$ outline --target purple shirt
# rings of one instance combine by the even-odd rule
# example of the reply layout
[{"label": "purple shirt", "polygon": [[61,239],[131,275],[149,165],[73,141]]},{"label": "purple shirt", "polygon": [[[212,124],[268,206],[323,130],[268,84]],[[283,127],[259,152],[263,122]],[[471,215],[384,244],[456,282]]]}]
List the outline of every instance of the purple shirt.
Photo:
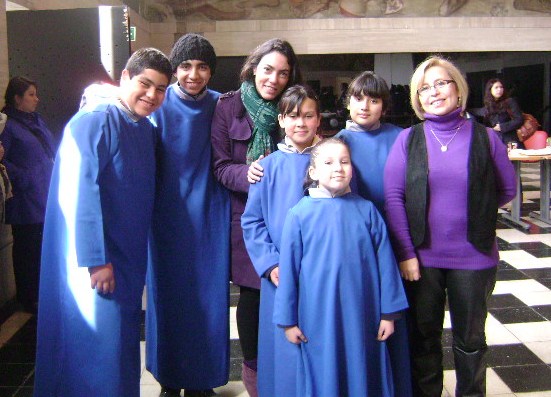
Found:
[{"label": "purple shirt", "polygon": [[[427,146],[429,175],[428,180],[427,226],[425,240],[417,249],[412,244],[405,206],[406,171],[407,163],[407,143],[411,128],[401,131],[390,153],[386,164],[384,177],[385,187],[385,207],[388,226],[394,241],[395,251],[398,262],[417,257],[421,265],[428,267],[475,270],[487,268],[497,265],[499,257],[496,243],[489,253],[481,253],[467,239],[467,223],[468,161],[472,132],[472,121],[461,117],[459,109],[443,116],[425,115],[425,138]],[[499,207],[513,199],[516,193],[516,182],[514,168],[508,157],[506,148],[494,131],[487,128],[490,145],[490,153],[494,166],[498,203]],[[440,150],[443,145],[447,145],[447,151]]]}]

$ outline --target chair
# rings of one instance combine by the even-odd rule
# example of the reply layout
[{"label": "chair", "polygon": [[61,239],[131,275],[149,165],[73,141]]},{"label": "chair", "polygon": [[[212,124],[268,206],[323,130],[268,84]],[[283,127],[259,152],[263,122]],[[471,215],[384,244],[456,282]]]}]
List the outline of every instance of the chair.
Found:
[{"label": "chair", "polygon": [[542,149],[546,148],[547,144],[547,139],[548,135],[545,131],[537,130],[539,131],[535,131],[533,135],[529,138],[523,142],[524,145],[526,149]]}]

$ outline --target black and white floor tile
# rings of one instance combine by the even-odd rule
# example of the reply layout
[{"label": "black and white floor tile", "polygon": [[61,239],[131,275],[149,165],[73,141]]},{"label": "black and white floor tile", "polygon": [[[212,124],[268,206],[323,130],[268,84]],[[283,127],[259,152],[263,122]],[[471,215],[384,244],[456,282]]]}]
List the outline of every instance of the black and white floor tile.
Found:
[{"label": "black and white floor tile", "polygon": [[[551,397],[551,226],[529,218],[528,213],[539,209],[539,171],[537,164],[522,164],[524,202],[522,211],[523,219],[532,225],[529,230],[522,230],[504,222],[498,222],[497,231],[501,260],[499,266],[496,286],[490,302],[486,331],[489,349],[487,375],[487,396],[505,397]],[[21,397],[32,396],[36,326],[36,318],[24,312],[16,312],[0,326],[0,397]],[[231,371],[228,385],[214,390],[220,395],[227,397],[248,397],[240,379],[241,354],[235,320],[235,305],[237,301],[237,288],[232,288],[230,316],[231,338]],[[453,358],[451,350],[451,334],[449,318],[446,314],[444,338],[445,397],[454,396],[455,380]],[[161,388],[153,377],[143,368],[141,383],[141,397],[157,397]],[[146,343],[142,342],[142,354]]]}]

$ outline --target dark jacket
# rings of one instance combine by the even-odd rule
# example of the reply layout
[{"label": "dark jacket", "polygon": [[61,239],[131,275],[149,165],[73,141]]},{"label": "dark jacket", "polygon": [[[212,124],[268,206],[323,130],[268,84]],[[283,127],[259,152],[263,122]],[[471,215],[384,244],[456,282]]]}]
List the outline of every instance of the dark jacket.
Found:
[{"label": "dark jacket", "polygon": [[[260,289],[260,280],[251,262],[245,247],[241,225],[241,216],[244,212],[249,186],[247,179],[247,172],[249,167],[246,163],[246,154],[253,127],[253,122],[242,103],[240,91],[230,91],[220,97],[213,118],[211,132],[211,138],[213,154],[213,171],[216,177],[231,193],[231,234],[232,266],[231,273],[233,282],[237,285]],[[277,128],[272,135],[274,142],[278,142],[278,133]]]},{"label": "dark jacket", "polygon": [[509,142],[520,142],[517,135],[516,130],[522,126],[523,122],[522,112],[516,100],[512,98],[506,99],[502,110],[496,113],[488,114],[488,109],[484,107],[475,109],[469,109],[470,112],[483,118],[484,124],[488,127],[493,128],[496,124],[500,124],[501,131],[497,132],[501,139],[506,144]]},{"label": "dark jacket", "polygon": [[6,224],[28,224],[43,223],[50,181],[56,149],[56,144],[52,134],[39,114],[23,112],[7,106],[4,111],[8,118],[2,138],[2,142],[5,149],[5,155],[3,161],[7,169],[12,185],[13,197],[6,201]]}]

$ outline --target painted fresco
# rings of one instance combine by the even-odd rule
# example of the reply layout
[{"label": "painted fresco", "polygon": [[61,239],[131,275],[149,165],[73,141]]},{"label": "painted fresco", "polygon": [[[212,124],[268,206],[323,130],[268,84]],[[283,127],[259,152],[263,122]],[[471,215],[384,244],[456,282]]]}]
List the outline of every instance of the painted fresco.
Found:
[{"label": "painted fresco", "polygon": [[396,17],[466,16],[470,17],[481,16],[537,16],[538,13],[551,15],[551,0],[140,0],[140,14],[150,22],[184,21],[205,21],[283,19],[305,18]]}]

